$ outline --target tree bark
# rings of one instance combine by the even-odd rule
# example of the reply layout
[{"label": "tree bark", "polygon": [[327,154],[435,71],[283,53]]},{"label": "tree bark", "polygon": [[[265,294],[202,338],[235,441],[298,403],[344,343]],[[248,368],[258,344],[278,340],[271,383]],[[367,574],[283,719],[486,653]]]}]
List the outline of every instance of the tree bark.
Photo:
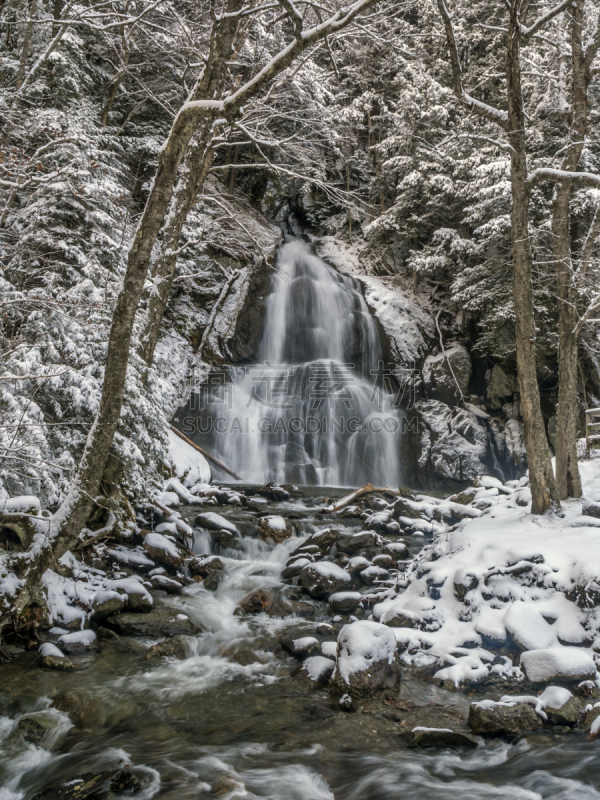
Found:
[{"label": "tree bark", "polygon": [[31,0],[28,10],[28,15],[30,19],[26,26],[24,36],[20,60],[15,83],[15,90],[18,91],[21,87],[23,82],[30,46],[34,23],[33,20],[37,12],[37,0]]},{"label": "tree bark", "polygon": [[[559,386],[556,441],[556,474],[558,495],[560,499],[581,496],[582,490],[577,458],[578,378],[577,374],[578,350],[576,295],[573,284],[573,274],[572,243],[570,239],[570,204],[573,186],[570,181],[556,184],[554,192],[552,226],[554,256],[557,280],[559,350]],[[587,100],[589,80],[582,45],[582,34],[585,0],[574,0],[571,11],[572,29],[571,43],[572,61],[572,117],[569,146],[561,166],[563,170],[574,171],[578,169],[587,131]]]},{"label": "tree bark", "polygon": [[511,236],[513,271],[513,294],[516,325],[516,350],[521,403],[532,499],[532,514],[543,514],[558,500],[555,481],[541,407],[536,365],[536,336],[531,275],[532,261],[529,234],[529,194],[526,149],[526,122],[523,104],[520,59],[521,13],[528,0],[512,0],[508,32],[506,64],[508,122],[507,136],[512,147],[511,156]]}]

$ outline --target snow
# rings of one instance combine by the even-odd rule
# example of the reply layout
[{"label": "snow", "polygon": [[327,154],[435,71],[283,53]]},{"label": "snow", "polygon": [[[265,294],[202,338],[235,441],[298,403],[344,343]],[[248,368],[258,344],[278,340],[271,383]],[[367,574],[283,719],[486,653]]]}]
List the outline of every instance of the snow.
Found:
[{"label": "snow", "polygon": [[578,680],[594,677],[596,673],[595,662],[589,653],[582,649],[570,647],[557,647],[557,648],[533,650],[523,653],[521,657],[521,665],[528,679],[533,682],[543,682],[559,678]]},{"label": "snow", "polygon": [[337,579],[349,581],[351,580],[350,574],[339,566],[330,562],[319,562],[312,564],[312,568],[322,576]]},{"label": "snow", "polygon": [[47,657],[64,658],[64,655],[60,649],[55,645],[49,642],[43,642],[39,648],[39,652],[42,657]]},{"label": "snow", "polygon": [[335,666],[335,662],[330,659],[323,656],[313,656],[308,658],[303,662],[302,669],[306,671],[310,680],[317,681],[324,675],[331,671]]},{"label": "snow", "polygon": [[272,515],[274,516],[269,516],[263,519],[269,528],[275,531],[286,531],[286,522],[284,518],[277,515]]},{"label": "snow", "polygon": [[89,647],[96,641],[96,635],[93,630],[88,629],[61,635],[58,640],[59,644],[72,645],[79,645],[83,647]]},{"label": "snow", "polygon": [[302,637],[298,639],[292,641],[292,645],[295,652],[299,652],[308,648],[312,645],[318,644],[318,640],[314,637],[306,636],[308,637]]},{"label": "snow", "polygon": [[321,651],[323,656],[330,657],[335,659],[337,656],[337,642],[333,642],[329,641],[330,642],[323,642],[321,645]]},{"label": "snow", "polygon": [[238,534],[238,528],[224,517],[214,512],[204,512],[199,514],[197,518],[196,524],[201,526],[203,521],[205,521],[210,529],[223,530],[236,534]]},{"label": "snow", "polygon": [[[539,680],[549,680],[562,671],[569,677],[582,679],[592,674],[593,655],[580,646],[600,635],[600,615],[593,602],[585,602],[585,591],[597,592],[600,572],[600,530],[581,516],[582,501],[564,501],[561,515],[532,516],[528,506],[519,505],[528,491],[522,481],[500,488],[495,479],[477,478],[480,488],[488,492],[485,501],[490,507],[477,513],[478,517],[464,520],[450,530],[439,531],[408,566],[405,579],[399,590],[374,605],[373,618],[387,624],[409,626],[396,628],[402,662],[415,665],[438,664],[436,678],[459,683],[482,679],[491,672],[506,677],[522,678],[522,670],[532,672]],[[580,463],[585,497],[600,497],[600,458]],[[497,649],[510,635],[522,648],[521,669],[496,653]],[[437,501],[441,514],[448,501]],[[584,600],[579,606],[575,600],[583,594]]]},{"label": "snow", "polygon": [[509,606],[504,617],[504,624],[507,631],[518,646],[525,650],[529,650],[549,648],[558,645],[556,630],[549,624],[535,607],[523,601],[517,601]]},{"label": "snow", "polygon": [[146,535],[144,542],[150,547],[165,551],[171,556],[175,558],[179,558],[179,552],[175,544],[160,533],[152,532]]},{"label": "snow", "polygon": [[537,696],[530,695],[502,696],[499,701],[495,701],[487,699],[473,704],[478,707],[490,710],[497,706],[508,707],[513,707],[517,704],[526,704],[533,705],[537,714],[544,720],[547,720],[546,708],[559,709],[567,703],[573,695],[570,691],[565,688],[556,686],[548,686],[541,695]]},{"label": "snow", "polygon": [[358,592],[352,591],[341,591],[333,594],[329,596],[328,600],[330,604],[337,602],[340,602],[344,600],[352,600],[359,601],[362,599],[362,595]]},{"label": "snow", "polygon": [[338,636],[338,652],[337,667],[343,680],[348,684],[351,674],[365,671],[374,663],[387,660],[388,663],[392,663],[396,653],[396,638],[392,630],[386,626],[370,620],[360,620],[348,625],[343,626]]},{"label": "snow", "polygon": [[0,500],[0,512],[7,513],[18,513],[16,512],[38,515],[41,509],[40,501],[38,497],[31,495],[26,495],[11,498],[7,498]]},{"label": "snow", "polygon": [[187,443],[171,430],[168,432],[168,453],[176,476],[188,489],[197,484],[210,484],[212,477],[211,469],[205,457]]}]

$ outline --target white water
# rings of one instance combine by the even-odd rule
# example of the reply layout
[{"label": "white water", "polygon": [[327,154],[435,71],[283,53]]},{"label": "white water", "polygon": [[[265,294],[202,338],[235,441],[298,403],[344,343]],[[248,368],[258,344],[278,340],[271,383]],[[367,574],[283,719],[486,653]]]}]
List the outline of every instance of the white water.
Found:
[{"label": "white water", "polygon": [[400,482],[401,413],[394,407],[388,379],[382,380],[383,357],[377,328],[356,280],[340,274],[311,252],[309,245],[294,239],[280,248],[273,290],[266,303],[266,317],[256,365],[231,370],[232,383],[225,393],[227,402],[218,407],[221,431],[210,432],[208,448],[246,480],[253,482],[277,481],[313,485],[359,486],[369,481],[377,485],[399,486]]}]

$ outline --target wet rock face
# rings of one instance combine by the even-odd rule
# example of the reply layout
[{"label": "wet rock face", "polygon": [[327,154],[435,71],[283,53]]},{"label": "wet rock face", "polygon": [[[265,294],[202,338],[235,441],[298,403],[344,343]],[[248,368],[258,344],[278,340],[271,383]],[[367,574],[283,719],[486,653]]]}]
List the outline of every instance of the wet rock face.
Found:
[{"label": "wet rock face", "polygon": [[224,565],[221,559],[215,556],[210,556],[206,557],[197,557],[190,560],[187,565],[192,575],[205,579],[209,575],[217,571],[224,571]]},{"label": "wet rock face", "polygon": [[464,395],[468,395],[468,386],[472,371],[471,357],[465,347],[459,344],[455,344],[446,349],[445,354],[441,353],[435,356],[428,356],[424,362],[423,371],[424,386],[429,394],[440,399],[450,405],[456,404],[460,399],[460,391]]},{"label": "wet rock face", "polygon": [[513,737],[523,732],[535,730],[541,726],[541,720],[531,705],[523,703],[506,704],[484,701],[480,703],[473,703],[469,708],[468,724],[472,731],[477,734],[493,736],[506,736]]},{"label": "wet rock face", "polygon": [[576,724],[581,710],[581,704],[577,697],[571,696],[569,700],[559,707],[545,706],[544,711],[550,724],[554,725],[567,726],[571,727]]}]

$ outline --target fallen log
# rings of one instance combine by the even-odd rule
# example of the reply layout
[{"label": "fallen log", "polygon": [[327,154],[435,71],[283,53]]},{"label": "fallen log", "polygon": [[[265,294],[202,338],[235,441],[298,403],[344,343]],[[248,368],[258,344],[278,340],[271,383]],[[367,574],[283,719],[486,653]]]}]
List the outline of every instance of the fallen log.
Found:
[{"label": "fallen log", "polygon": [[235,479],[242,482],[242,478],[237,475],[220,461],[211,455],[184,435],[184,434],[172,425],[170,425],[170,430],[200,453],[206,458]]},{"label": "fallen log", "polygon": [[412,492],[402,487],[397,490],[390,489],[389,487],[374,487],[370,482],[346,496],[342,498],[335,503],[322,509],[324,513],[334,513],[341,510],[352,503],[356,500],[365,495],[379,492],[392,494],[404,497],[413,497]]}]

